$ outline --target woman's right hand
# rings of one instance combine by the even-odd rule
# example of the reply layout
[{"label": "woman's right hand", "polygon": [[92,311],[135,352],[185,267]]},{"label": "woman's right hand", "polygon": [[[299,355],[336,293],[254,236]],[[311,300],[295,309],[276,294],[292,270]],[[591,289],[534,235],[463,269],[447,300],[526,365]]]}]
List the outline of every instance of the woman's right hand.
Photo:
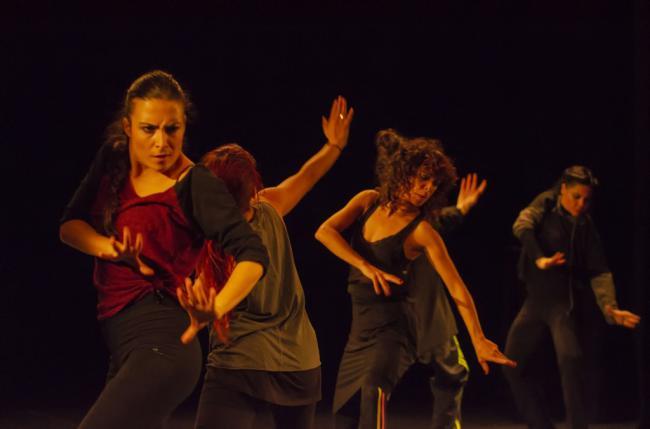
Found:
[{"label": "woman's right hand", "polygon": [[535,262],[537,267],[541,270],[545,270],[557,266],[566,264],[565,254],[561,252],[556,252],[553,256],[549,257],[542,257],[538,258]]},{"label": "woman's right hand", "polygon": [[516,362],[511,360],[501,352],[495,343],[486,338],[483,338],[475,342],[474,347],[477,355],[478,361],[483,370],[486,375],[489,373],[489,367],[488,362],[491,362],[512,367],[516,367]]},{"label": "woman's right hand", "polygon": [[144,263],[140,257],[143,247],[143,237],[141,233],[136,234],[135,240],[132,239],[130,231],[128,227],[124,227],[122,237],[122,241],[118,241],[115,237],[111,236],[108,241],[106,250],[101,252],[97,255],[99,258],[115,262],[123,262],[142,274],[146,276],[150,276],[154,274],[154,270]]},{"label": "woman's right hand", "polygon": [[359,267],[361,273],[372,281],[374,290],[377,295],[381,295],[382,293],[386,296],[391,296],[391,290],[388,282],[390,282],[401,286],[403,282],[399,277],[385,272],[366,262]]}]

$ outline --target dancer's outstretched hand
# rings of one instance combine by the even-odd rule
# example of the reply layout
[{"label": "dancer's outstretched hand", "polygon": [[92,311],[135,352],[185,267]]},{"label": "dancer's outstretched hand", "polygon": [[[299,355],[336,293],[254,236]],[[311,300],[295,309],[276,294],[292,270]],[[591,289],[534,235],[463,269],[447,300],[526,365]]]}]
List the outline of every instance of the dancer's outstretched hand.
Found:
[{"label": "dancer's outstretched hand", "polygon": [[322,126],[323,132],[329,143],[341,150],[347,145],[350,125],[354,114],[354,109],[350,108],[348,111],[346,98],[339,96],[333,101],[331,108],[330,113],[328,118],[322,117]]},{"label": "dancer's outstretched hand", "polygon": [[143,248],[143,237],[141,233],[137,233],[135,239],[132,239],[131,233],[129,228],[125,226],[123,229],[122,241],[118,241],[115,237],[110,237],[110,248],[112,249],[107,252],[103,252],[98,255],[99,258],[116,262],[123,262],[142,274],[146,276],[150,276],[154,274],[153,270],[143,262],[140,256]]},{"label": "dancer's outstretched hand", "polygon": [[190,324],[181,337],[181,342],[187,344],[192,341],[199,331],[215,318],[214,304],[216,293],[214,289],[210,289],[207,295],[203,285],[199,278],[194,282],[190,279],[186,277],[184,288],[177,287],[177,296],[182,308],[186,310],[190,318]]},{"label": "dancer's outstretched hand", "polygon": [[542,270],[548,269],[552,267],[562,265],[566,263],[565,254],[561,252],[556,252],[553,256],[549,257],[542,257],[538,258],[535,262],[538,268]]},{"label": "dancer's outstretched hand", "polygon": [[361,273],[372,281],[374,290],[377,295],[383,294],[386,296],[391,296],[391,290],[388,282],[390,282],[399,285],[403,284],[403,280],[394,275],[387,273],[368,263],[364,263],[360,269]]},{"label": "dancer's outstretched hand", "polygon": [[617,325],[625,327],[630,329],[634,329],[637,326],[641,319],[640,316],[628,311],[616,309],[607,305],[606,312],[614,321]]},{"label": "dancer's outstretched hand", "polygon": [[489,374],[489,367],[488,362],[492,362],[498,364],[513,367],[517,366],[516,362],[511,360],[501,352],[495,343],[486,338],[481,339],[474,346],[480,366],[481,366],[485,374]]},{"label": "dancer's outstretched hand", "polygon": [[484,179],[478,185],[478,177],[476,173],[472,173],[461,179],[460,189],[458,194],[456,207],[460,210],[463,215],[465,215],[474,207],[485,190],[488,182]]}]

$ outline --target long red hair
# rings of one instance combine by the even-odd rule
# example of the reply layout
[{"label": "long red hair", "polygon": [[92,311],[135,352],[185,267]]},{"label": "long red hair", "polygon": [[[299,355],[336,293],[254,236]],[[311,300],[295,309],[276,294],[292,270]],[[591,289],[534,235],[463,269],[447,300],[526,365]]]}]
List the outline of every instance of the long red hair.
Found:
[{"label": "long red hair", "polygon": [[[249,209],[251,200],[263,186],[260,174],[257,170],[255,158],[247,151],[237,144],[226,144],[207,153],[201,158],[201,163],[215,175],[222,180],[235,200],[242,213],[246,213]],[[206,287],[215,289],[218,294],[229,278],[235,265],[234,257],[226,254],[213,241],[206,241],[197,266],[197,275],[203,275]],[[214,322],[214,327],[217,334],[222,341],[226,342],[231,314],[229,313]]]}]

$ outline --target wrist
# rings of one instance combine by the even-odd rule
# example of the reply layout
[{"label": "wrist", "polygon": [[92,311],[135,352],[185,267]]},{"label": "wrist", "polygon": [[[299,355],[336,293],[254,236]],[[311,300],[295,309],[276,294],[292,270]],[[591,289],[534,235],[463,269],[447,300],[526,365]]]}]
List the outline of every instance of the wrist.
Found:
[{"label": "wrist", "polygon": [[216,320],[220,319],[225,315],[226,311],[225,307],[220,301],[219,303],[217,299],[215,299],[213,309],[214,316]]},{"label": "wrist", "polygon": [[339,143],[328,141],[324,144],[327,146],[329,146],[335,148],[340,153],[342,153],[343,149],[343,146]]},{"label": "wrist", "polygon": [[92,255],[93,256],[101,259],[105,259],[110,260],[117,256],[116,253],[114,243],[114,239],[104,236],[100,236]]}]

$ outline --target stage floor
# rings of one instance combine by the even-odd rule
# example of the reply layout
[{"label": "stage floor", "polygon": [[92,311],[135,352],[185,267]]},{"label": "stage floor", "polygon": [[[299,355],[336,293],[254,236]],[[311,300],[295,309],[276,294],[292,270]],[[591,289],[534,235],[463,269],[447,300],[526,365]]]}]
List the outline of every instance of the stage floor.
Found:
[{"label": "stage floor", "polygon": [[[11,410],[0,417],[0,428],[5,429],[74,429],[83,415],[83,410],[57,409],[42,410],[36,409],[24,409],[22,410]],[[515,423],[501,417],[485,416],[473,413],[466,413],[462,428],[467,429],[485,429],[489,428],[508,429],[526,429],[525,425]],[[389,416],[388,425],[389,429],[428,429],[429,419],[425,414],[417,414],[401,412],[394,412]],[[170,420],[167,429],[193,429],[193,412],[184,410],[176,413]],[[636,429],[638,425],[634,422],[615,422],[589,425],[591,429]],[[333,421],[331,416],[323,411],[317,414],[315,429],[333,429]],[[274,427],[261,420],[255,427],[263,429]],[[567,429],[564,424],[560,423],[555,427],[559,429]]]}]

